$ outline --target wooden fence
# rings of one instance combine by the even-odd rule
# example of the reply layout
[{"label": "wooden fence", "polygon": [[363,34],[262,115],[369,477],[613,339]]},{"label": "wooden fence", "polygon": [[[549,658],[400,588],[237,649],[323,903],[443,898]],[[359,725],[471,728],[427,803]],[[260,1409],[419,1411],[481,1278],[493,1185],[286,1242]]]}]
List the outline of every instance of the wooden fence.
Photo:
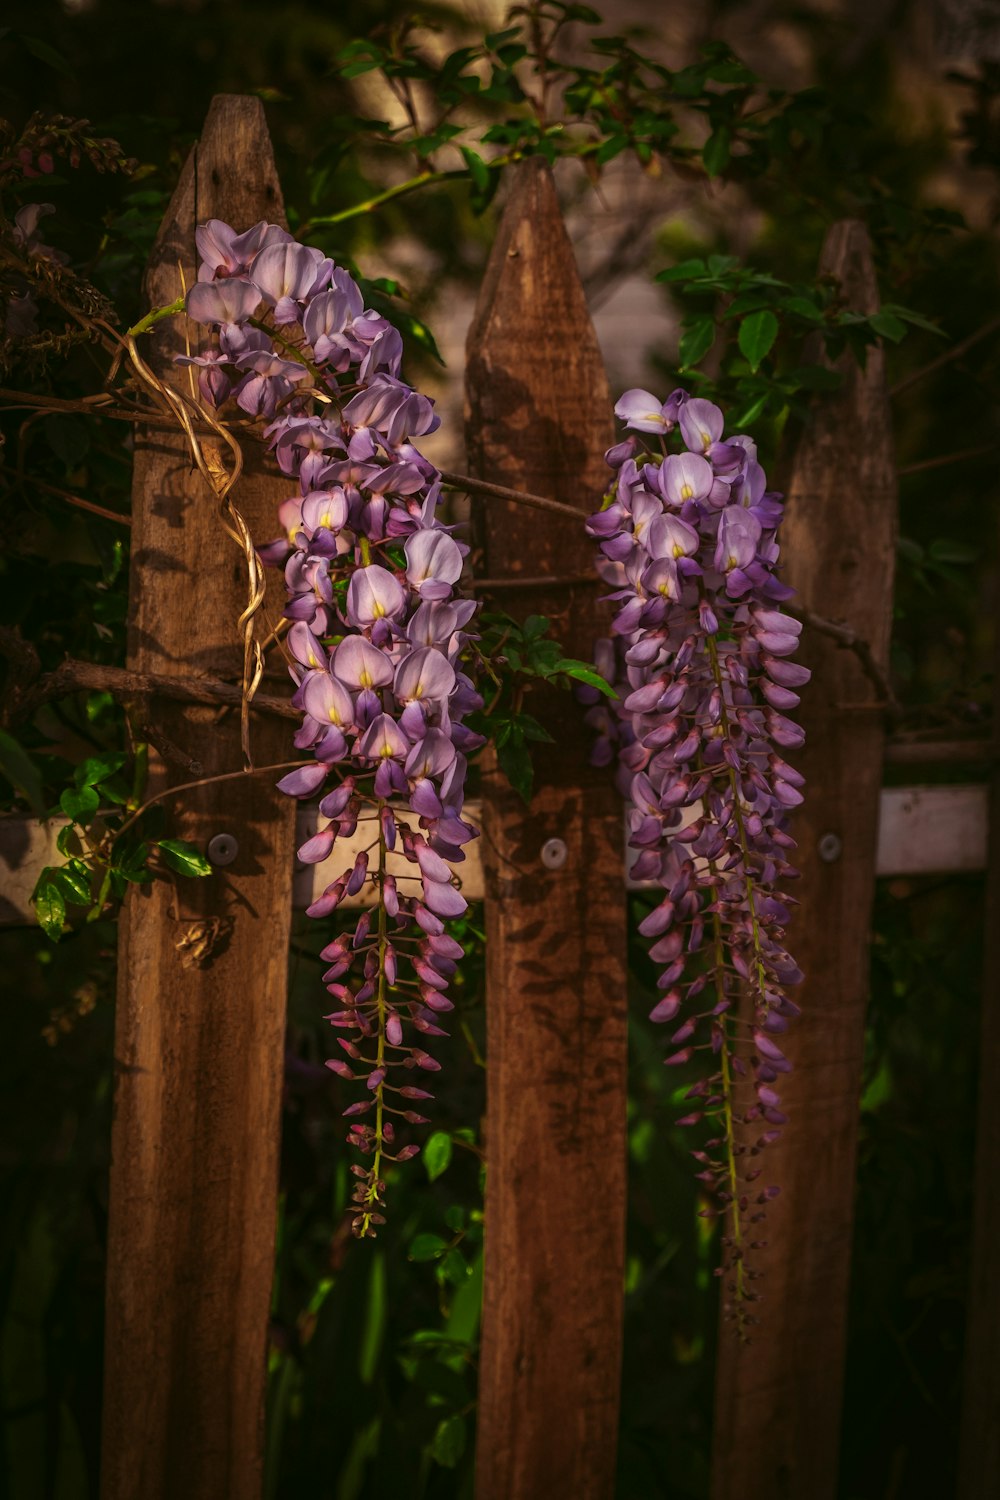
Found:
[{"label": "wooden fence", "polygon": [[[266,1335],[274,1237],[286,952],[291,903],[306,904],[312,871],[293,877],[294,809],[261,777],[206,786],[175,804],[187,838],[234,840],[232,862],[203,882],[135,888],[122,914],[110,1211],[103,1500],[259,1500]],[[989,746],[887,743],[878,683],[888,655],[896,510],[892,435],[882,358],[875,354],[820,406],[794,460],[786,534],[787,571],[806,609],[849,624],[870,647],[869,660],[806,627],[813,683],[805,700],[809,800],[797,823],[803,879],[793,943],[807,974],[789,1098],[794,1120],[772,1163],[785,1188],[771,1218],[766,1335],[748,1349],[724,1337],[719,1355],[712,1500],[830,1500],[835,1495],[871,905],[875,875],[984,867],[986,786],[881,789],[884,761],[991,763]],[[538,793],[525,810],[490,764],[484,770],[482,863],[466,877],[467,894],[486,898],[488,1071],[486,1280],[480,1375],[477,1488],[478,1500],[609,1500],[613,1496],[623,1295],[626,1071],[626,888],[621,809],[610,785],[587,766],[586,735],[567,702],[545,711],[556,742],[539,756]],[[590,510],[605,481],[601,455],[612,433],[610,393],[548,168],[533,160],[517,168],[468,339],[467,442],[473,472]],[[242,608],[241,559],[220,533],[211,497],[177,437],[139,432],[136,446],[129,667],[174,679],[239,678],[233,623]],[[216,216],[242,227],[283,210],[262,110],[255,99],[215,99],[161,229],[148,271],[150,302],[165,304],[195,275],[194,224]],[[571,580],[590,569],[590,543],[558,517],[494,502],[483,510],[478,539],[506,609],[550,614],[564,647],[585,657],[604,626],[595,588]],[[961,1500],[1000,1494],[998,1200],[990,1178],[1000,1149],[1000,1097],[982,1088],[972,1320],[967,1356]],[[199,760],[206,775],[240,768],[234,716],[156,696],[159,787],[186,777],[176,762]],[[822,257],[857,309],[879,301],[864,227],[843,222],[832,229]],[[25,894],[53,832],[9,820],[0,833],[10,877],[5,919],[23,920]],[[256,461],[240,481],[236,499],[258,537],[269,537],[285,486]],[[256,716],[253,739],[259,762],[287,759],[287,728]],[[161,324],[151,359],[162,380],[176,380],[177,330]],[[984,1004],[984,1058],[996,1076],[1000,1005]],[[1000,869],[990,873],[994,934],[1000,932]],[[556,869],[541,854],[553,838],[566,846]],[[1000,955],[994,935],[990,984],[995,989]],[[502,590],[525,573],[544,582]]]}]

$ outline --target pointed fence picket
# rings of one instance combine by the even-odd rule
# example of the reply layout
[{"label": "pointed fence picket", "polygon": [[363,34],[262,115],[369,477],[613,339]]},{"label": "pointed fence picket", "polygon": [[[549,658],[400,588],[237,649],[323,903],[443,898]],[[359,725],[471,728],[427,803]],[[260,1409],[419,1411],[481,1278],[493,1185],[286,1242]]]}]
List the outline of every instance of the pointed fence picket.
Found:
[{"label": "pointed fence picket", "polygon": [[[781,1087],[791,1124],[761,1162],[782,1193],[768,1211],[759,1339],[741,1344],[724,1324],[718,1352],[713,1500],[831,1500],[835,1496],[855,1187],[855,1167],[880,790],[885,744],[884,705],[856,655],[806,626],[800,656],[814,671],[797,714],[806,731],[806,746],[791,757],[806,777],[807,800],[792,822],[801,877],[792,891],[798,901],[788,941],[806,977],[799,996],[805,1015],[786,1038],[794,1070]],[[892,429],[882,353],[871,350],[864,371],[844,355],[841,388],[817,404],[793,461],[782,540],[784,576],[797,590],[799,604],[823,618],[848,619],[882,670],[888,666],[897,509]],[[870,314],[880,304],[867,231],[859,221],[841,221],[830,228],[819,269],[838,279],[849,307]]]},{"label": "pointed fence picket", "polygon": [[[588,765],[588,735],[573,700],[554,703],[541,697],[534,711],[554,738],[537,756],[536,792],[526,808],[491,764],[483,781],[483,835],[487,898],[487,1181],[484,1300],[477,1459],[478,1500],[531,1500],[549,1493],[600,1500],[614,1491],[624,1265],[626,1070],[626,918],[620,801],[612,784]],[[603,453],[612,438],[612,408],[607,380],[549,167],[537,158],[518,167],[489,261],[467,342],[467,436],[471,467],[481,478],[560,499],[586,514],[607,482]],[[495,591],[510,614],[546,614],[564,651],[587,659],[607,624],[593,586],[564,580],[589,571],[592,553],[582,525],[503,502],[484,507],[480,533],[486,573],[492,580],[545,579],[529,587]]]},{"label": "pointed fence picket", "polygon": [[[133,886],[121,917],[108,1249],[102,1500],[255,1500],[261,1483],[267,1321],[273,1272],[287,963],[293,859],[294,807],[265,775],[196,788],[173,804],[181,834],[203,847],[218,834],[235,841],[235,857],[208,880]],[[234,625],[246,601],[245,560],[220,525],[218,500],[195,468],[182,436],[139,430],[134,467],[128,663],[132,670],[239,680],[242,655]],[[170,303],[197,275],[194,227],[212,216],[246,227],[262,218],[282,219],[282,200],[262,108],[255,99],[223,95],[214,101],[168,209],[150,260],[146,285],[151,307]],[[241,769],[239,712],[156,701],[156,740],[213,775]],[[286,482],[266,476],[251,456],[234,497],[258,539],[270,534]],[[172,362],[184,346],[173,320],[153,335],[149,364],[164,382],[187,382],[187,371]],[[255,721],[253,748],[259,765],[290,759],[284,727]],[[160,760],[153,770],[154,788],[191,779],[191,773]],[[187,325],[195,348],[204,332]]]},{"label": "pointed fence picket", "polygon": [[[263,776],[194,788],[174,804],[184,835],[202,844],[228,834],[236,856],[210,880],[134,888],[122,913],[108,1259],[102,1500],[260,1500],[266,1324],[272,1273],[294,809]],[[819,403],[793,463],[785,538],[787,573],[809,611],[849,622],[872,649],[867,675],[857,656],[807,628],[803,646],[815,677],[803,700],[809,799],[796,824],[802,873],[793,947],[805,970],[804,1019],[790,1040],[796,1070],[785,1093],[795,1124],[767,1162],[784,1193],[770,1213],[764,1332],[748,1347],[723,1334],[718,1367],[712,1500],[830,1500],[835,1493],[870,913],[875,873],[991,867],[992,912],[1000,912],[999,837],[985,854],[982,786],[880,789],[886,734],[871,669],[886,666],[896,513],[891,424],[880,353],[861,371],[846,362],[841,391]],[[625,887],[620,804],[607,779],[592,772],[577,707],[568,699],[530,706],[555,737],[538,757],[537,791],[525,809],[489,762],[484,770],[482,868],[474,867],[468,893],[486,897],[488,987],[487,1236],[478,1441],[477,1500],[610,1499],[614,1494],[625,1226]],[[612,422],[607,381],[548,167],[534,159],[516,169],[468,342],[467,441],[474,473],[589,510],[604,487]],[[136,444],[128,665],[156,694],[136,711],[166,755],[153,768],[157,788],[191,778],[176,762],[201,761],[205,777],[240,769],[240,731],[234,710],[180,703],[184,678],[240,679],[234,623],[245,602],[242,558],[219,524],[217,503],[178,436],[140,430]],[[168,304],[195,275],[194,225],[215,216],[241,227],[284,212],[261,105],[254,98],[216,98],[162,225],[148,269],[150,303]],[[592,563],[582,526],[495,500],[482,513],[477,538],[496,600],[512,613],[549,614],[564,650],[584,658],[606,626],[594,588],[578,581]],[[998,1007],[986,1004],[961,1500],[986,1500],[999,1486],[997,1204],[992,1178],[1000,1131],[996,1088]],[[833,227],[820,261],[859,311],[878,306],[869,243],[860,223]],[[18,820],[0,822],[0,861],[11,875],[0,921],[17,921],[52,837]],[[260,455],[251,456],[234,497],[257,539],[270,535],[285,482],[266,475]],[[983,760],[974,744],[895,746],[906,763]],[[162,324],[148,360],[164,383],[177,382],[178,330]],[[287,726],[254,720],[257,763],[287,759]]]}]

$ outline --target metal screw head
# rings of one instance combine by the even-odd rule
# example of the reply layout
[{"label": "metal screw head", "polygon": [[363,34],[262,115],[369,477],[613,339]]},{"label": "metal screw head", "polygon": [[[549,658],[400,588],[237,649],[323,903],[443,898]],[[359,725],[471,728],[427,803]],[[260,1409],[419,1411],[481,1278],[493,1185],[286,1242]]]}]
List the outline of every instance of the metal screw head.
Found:
[{"label": "metal screw head", "polygon": [[832,863],[840,857],[842,850],[842,842],[839,836],[832,832],[828,832],[820,837],[817,847],[817,851],[821,860]]},{"label": "metal screw head", "polygon": [[239,852],[239,843],[233,835],[225,833],[221,833],[212,837],[208,842],[206,852],[208,860],[215,866],[226,866],[230,864],[236,859]]},{"label": "metal screw head", "polygon": [[551,838],[545,842],[542,847],[540,856],[543,864],[547,869],[556,870],[562,867],[566,861],[568,853],[566,842],[558,838]]}]

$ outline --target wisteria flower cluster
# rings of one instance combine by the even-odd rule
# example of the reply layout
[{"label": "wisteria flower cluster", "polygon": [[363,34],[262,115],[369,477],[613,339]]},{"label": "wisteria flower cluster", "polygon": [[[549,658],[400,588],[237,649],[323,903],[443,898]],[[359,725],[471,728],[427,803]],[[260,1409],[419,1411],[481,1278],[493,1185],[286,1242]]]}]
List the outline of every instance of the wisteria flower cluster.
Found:
[{"label": "wisteria flower cluster", "polygon": [[[618,688],[619,699],[591,707],[588,718],[599,733],[593,757],[604,765],[617,760],[617,778],[628,803],[634,875],[659,887],[663,896],[639,926],[661,971],[652,1020],[672,1025],[670,1065],[683,1064],[704,1049],[712,1070],[687,1093],[695,1106],[681,1124],[712,1123],[705,1149],[694,1152],[702,1179],[725,1219],[723,1265],[729,1308],[746,1324],[756,1294],[748,1252],[761,1247],[756,1228],[777,1188],[760,1185],[760,1154],[785,1124],[777,1085],[790,1066],[779,1039],[799,1010],[788,991],[803,977],[784,945],[790,900],[781,887],[794,876],[786,814],[802,800],[802,779],[781,754],[802,744],[804,734],[788,716],[810,672],[792,661],[802,626],[781,608],[793,591],[777,577],[782,499],[768,490],[752,438],[724,435],[724,415],[716,405],[677,389],[664,403],[645,390],[629,390],[615,408],[631,433],[606,455],[617,476],[603,509],[587,522],[603,553],[598,565],[617,607],[612,637],[599,644],[598,666]],[[675,433],[683,450],[669,451]]]},{"label": "wisteria flower cluster", "polygon": [[[458,595],[466,548],[437,517],[441,476],[413,443],[439,425],[430,400],[400,380],[401,336],[388,320],[367,308],[356,281],[317,249],[300,244],[278,226],[262,223],[241,234],[217,220],[198,229],[199,279],[186,296],[187,313],[216,335],[208,352],[181,359],[196,368],[202,400],[217,408],[229,401],[262,422],[279,467],[297,489],[278,509],[284,535],[259,550],[265,563],[285,568],[287,643],[302,721],[294,743],[315,758],[280,781],[281,790],[302,800],[318,795],[323,824],[298,852],[302,862],[320,864],[362,823],[371,827],[371,842],[307,910],[320,920],[367,887],[371,897],[355,925],[323,948],[324,982],[335,1004],[329,1020],[342,1052],[326,1066],[364,1089],[344,1113],[352,1119],[348,1139],[371,1163],[355,1167],[353,1232],[370,1237],[384,1220],[383,1162],[416,1156],[419,1145],[396,1140],[401,1125],[427,1123],[417,1109],[433,1095],[409,1080],[439,1071],[426,1039],[447,1035],[440,1022],[454,1006],[446,991],[463,950],[444,925],[467,907],[450,870],[477,831],[462,817],[467,754],[483,742],[463,721],[483,703],[463,664],[476,603]],[[393,849],[413,867],[413,875],[393,875],[387,865]]]}]

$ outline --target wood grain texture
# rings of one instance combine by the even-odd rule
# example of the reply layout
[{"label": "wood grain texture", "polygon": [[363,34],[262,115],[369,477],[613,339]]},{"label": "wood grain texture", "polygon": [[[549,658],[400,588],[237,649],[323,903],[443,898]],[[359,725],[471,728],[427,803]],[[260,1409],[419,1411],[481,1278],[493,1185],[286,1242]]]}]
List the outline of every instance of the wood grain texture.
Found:
[{"label": "wood grain texture", "polygon": [[989,794],[984,978],[981,1007],[977,1126],[974,1180],[973,1228],[967,1302],[957,1500],[995,1500],[1000,1491],[1000,1217],[1000,1194],[996,1188],[1000,1157],[1000,612],[996,613],[994,655],[993,745],[996,752]]},{"label": "wood grain texture", "polygon": [[[802,876],[789,944],[807,976],[799,997],[805,1014],[788,1039],[795,1070],[781,1091],[791,1118],[783,1139],[768,1152],[767,1179],[781,1185],[781,1195],[769,1211],[759,1335],[750,1346],[740,1346],[725,1325],[720,1335],[712,1496],[718,1500],[829,1500],[835,1495],[855,1186],[855,1165],[879,798],[884,740],[883,717],[857,659],[818,633],[805,631],[801,656],[814,672],[800,711],[807,735],[806,748],[791,757],[807,776],[806,803],[793,824]],[[824,617],[847,621],[870,643],[877,664],[888,662],[897,512],[892,429],[881,353],[872,351],[863,373],[847,358],[841,390],[819,402],[795,457],[782,542],[786,576],[805,606]],[[820,267],[838,277],[850,306],[872,312],[879,301],[867,233],[862,224],[848,220],[832,226]],[[818,856],[819,839],[830,832],[842,842],[841,856],[827,863]]]},{"label": "wood grain texture", "polygon": [[[294,808],[264,776],[195,790],[171,802],[177,834],[204,846],[219,831],[239,840],[237,861],[205,880],[159,881],[131,893],[121,923],[109,1236],[102,1500],[255,1500],[260,1491],[266,1339],[274,1241]],[[216,499],[193,468],[183,438],[152,432],[136,435],[128,664],[134,670],[240,679],[242,655],[236,623],[247,593],[243,555],[221,528]],[[215,216],[243,229],[260,219],[283,220],[282,201],[261,106],[254,98],[216,97],[167,213],[148,268],[149,304],[169,303],[196,274],[194,225]],[[209,774],[240,769],[239,710],[158,702],[147,715]],[[273,534],[275,505],[287,488],[250,455],[234,498],[260,540]],[[147,357],[163,380],[188,379],[172,361],[183,339],[174,322],[162,325]],[[252,744],[258,765],[290,758],[286,726],[254,721]],[[201,967],[185,964],[184,938],[214,931]],[[159,763],[154,773],[158,786],[186,778]],[[195,348],[205,330],[187,325]]]},{"label": "wood grain texture", "polygon": [[[551,1495],[608,1500],[614,1489],[623,1288],[625,1181],[625,905],[620,801],[611,783],[588,767],[589,733],[569,695],[560,701],[530,701],[557,741],[536,758],[536,795],[527,809],[493,768],[485,773],[482,853],[486,872],[488,1065],[486,1256],[477,1461],[477,1500],[534,1500]],[[519,168],[493,249],[467,344],[468,440],[472,472],[483,478],[558,498],[588,513],[608,482],[602,455],[612,438],[611,405],[606,377],[548,167],[534,159]],[[593,557],[583,526],[497,502],[483,518],[484,570],[492,577],[587,574]],[[563,649],[590,660],[595,638],[607,630],[591,588],[536,588],[511,594],[511,611],[547,614]],[[543,868],[539,850],[553,836],[565,840],[569,857],[558,871]]]}]

